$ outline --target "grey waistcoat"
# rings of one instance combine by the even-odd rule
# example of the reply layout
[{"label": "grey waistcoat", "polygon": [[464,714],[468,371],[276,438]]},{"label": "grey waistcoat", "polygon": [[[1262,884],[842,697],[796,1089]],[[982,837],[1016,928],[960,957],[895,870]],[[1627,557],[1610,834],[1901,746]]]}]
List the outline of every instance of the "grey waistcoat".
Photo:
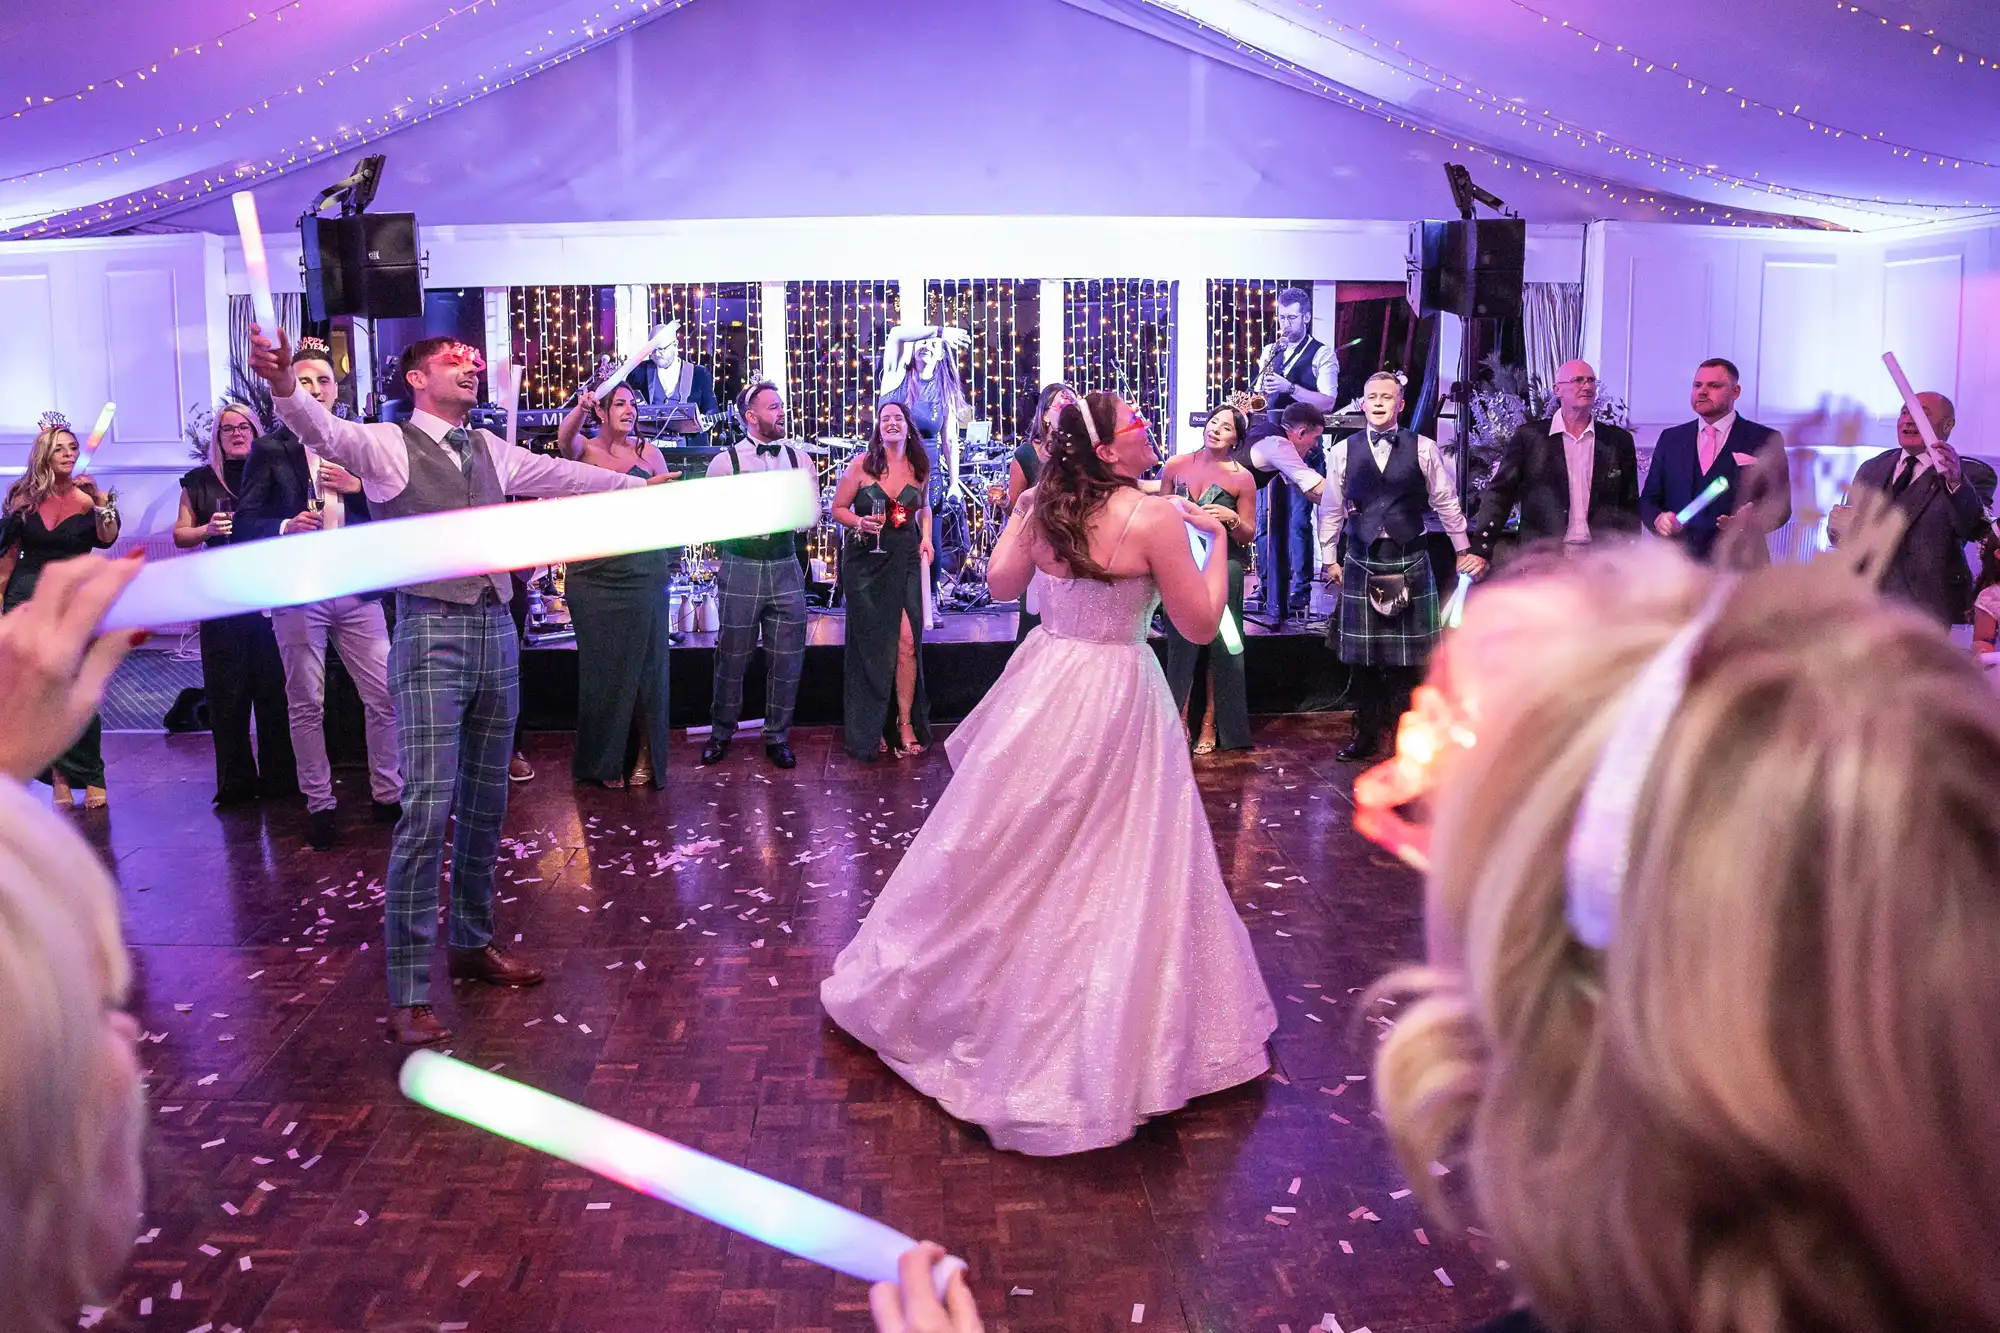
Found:
[{"label": "grey waistcoat", "polygon": [[[370,508],[377,517],[391,519],[505,503],[506,495],[481,432],[471,432],[470,467],[464,469],[448,450],[406,421],[401,426],[409,458],[409,483],[395,498]],[[413,584],[399,590],[405,593],[466,605],[478,603],[485,588],[491,587],[503,605],[512,598],[512,583],[505,572]]]}]

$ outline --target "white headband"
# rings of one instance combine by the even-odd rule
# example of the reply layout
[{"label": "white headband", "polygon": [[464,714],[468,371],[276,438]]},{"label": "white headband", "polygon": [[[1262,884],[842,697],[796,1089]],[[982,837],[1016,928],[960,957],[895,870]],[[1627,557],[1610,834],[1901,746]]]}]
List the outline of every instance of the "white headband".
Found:
[{"label": "white headband", "polygon": [[1087,436],[1094,447],[1101,447],[1103,442],[1100,437],[1087,401],[1082,395],[1078,395],[1075,401],[1079,412],[1085,423]]},{"label": "white headband", "polygon": [[1615,936],[1620,904],[1629,866],[1634,822],[1640,797],[1667,729],[1684,696],[1691,658],[1734,590],[1735,575],[1721,576],[1699,611],[1638,674],[1622,699],[1613,729],[1584,792],[1568,846],[1566,860],[1566,917],[1578,940],[1592,949],[1605,950]]}]

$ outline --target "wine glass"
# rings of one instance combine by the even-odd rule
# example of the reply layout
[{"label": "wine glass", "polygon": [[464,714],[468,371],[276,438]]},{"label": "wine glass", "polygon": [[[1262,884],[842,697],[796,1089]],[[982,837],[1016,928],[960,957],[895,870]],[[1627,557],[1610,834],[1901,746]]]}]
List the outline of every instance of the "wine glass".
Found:
[{"label": "wine glass", "polygon": [[[874,533],[874,545],[871,553],[880,554],[885,553],[882,543],[882,536],[883,528],[888,520],[888,515],[883,515]],[[893,509],[894,502],[892,500],[891,505]]]}]

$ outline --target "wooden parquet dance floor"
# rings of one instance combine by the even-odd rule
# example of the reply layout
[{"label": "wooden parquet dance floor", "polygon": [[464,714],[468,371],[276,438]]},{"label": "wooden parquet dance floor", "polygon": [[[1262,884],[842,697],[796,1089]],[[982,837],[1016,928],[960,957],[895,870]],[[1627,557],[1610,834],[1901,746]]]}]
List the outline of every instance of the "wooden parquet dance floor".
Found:
[{"label": "wooden parquet dance floor", "polygon": [[[701,770],[678,733],[666,791],[579,790],[568,781],[568,735],[530,737],[538,778],[513,788],[499,923],[551,976],[538,990],[435,989],[457,1055],[837,1201],[965,1256],[990,1331],[1307,1331],[1330,1313],[1344,1330],[1459,1330],[1505,1307],[1508,1292],[1478,1234],[1420,1216],[1370,1111],[1369,1054],[1392,1009],[1360,1014],[1356,991],[1420,947],[1418,879],[1350,832],[1349,770],[1331,760],[1346,719],[1323,715],[1259,719],[1257,751],[1196,761],[1224,867],[1279,1009],[1275,1075],[1153,1122],[1119,1148],[1058,1160],[1007,1155],[915,1094],[822,1015],[816,987],[948,780],[943,753],[872,767],[847,761],[832,730],[799,732],[797,770],[774,771],[751,736],[716,770]],[[865,1287],[571,1168],[410,1105],[395,1090],[399,1052],[382,1042],[381,891],[389,829],[369,824],[362,774],[342,772],[343,846],[323,854],[303,847],[301,806],[215,814],[208,737],[109,736],[111,811],[76,817],[115,867],[135,964],[153,1121],[142,1241],[99,1329],[351,1332],[417,1319],[480,1333],[867,1329]]]}]

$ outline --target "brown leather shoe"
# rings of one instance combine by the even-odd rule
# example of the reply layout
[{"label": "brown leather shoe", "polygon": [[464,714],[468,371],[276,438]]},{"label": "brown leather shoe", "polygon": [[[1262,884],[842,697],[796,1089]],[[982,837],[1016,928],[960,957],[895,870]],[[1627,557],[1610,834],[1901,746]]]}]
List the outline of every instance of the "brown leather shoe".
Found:
[{"label": "brown leather shoe", "polygon": [[429,1046],[449,1040],[452,1034],[437,1018],[429,1004],[403,1007],[391,1007],[383,1040],[402,1046]]},{"label": "brown leather shoe", "polygon": [[509,955],[496,946],[490,944],[480,949],[449,948],[449,975],[454,979],[473,980],[504,987],[527,987],[540,984],[544,979],[542,971]]}]

